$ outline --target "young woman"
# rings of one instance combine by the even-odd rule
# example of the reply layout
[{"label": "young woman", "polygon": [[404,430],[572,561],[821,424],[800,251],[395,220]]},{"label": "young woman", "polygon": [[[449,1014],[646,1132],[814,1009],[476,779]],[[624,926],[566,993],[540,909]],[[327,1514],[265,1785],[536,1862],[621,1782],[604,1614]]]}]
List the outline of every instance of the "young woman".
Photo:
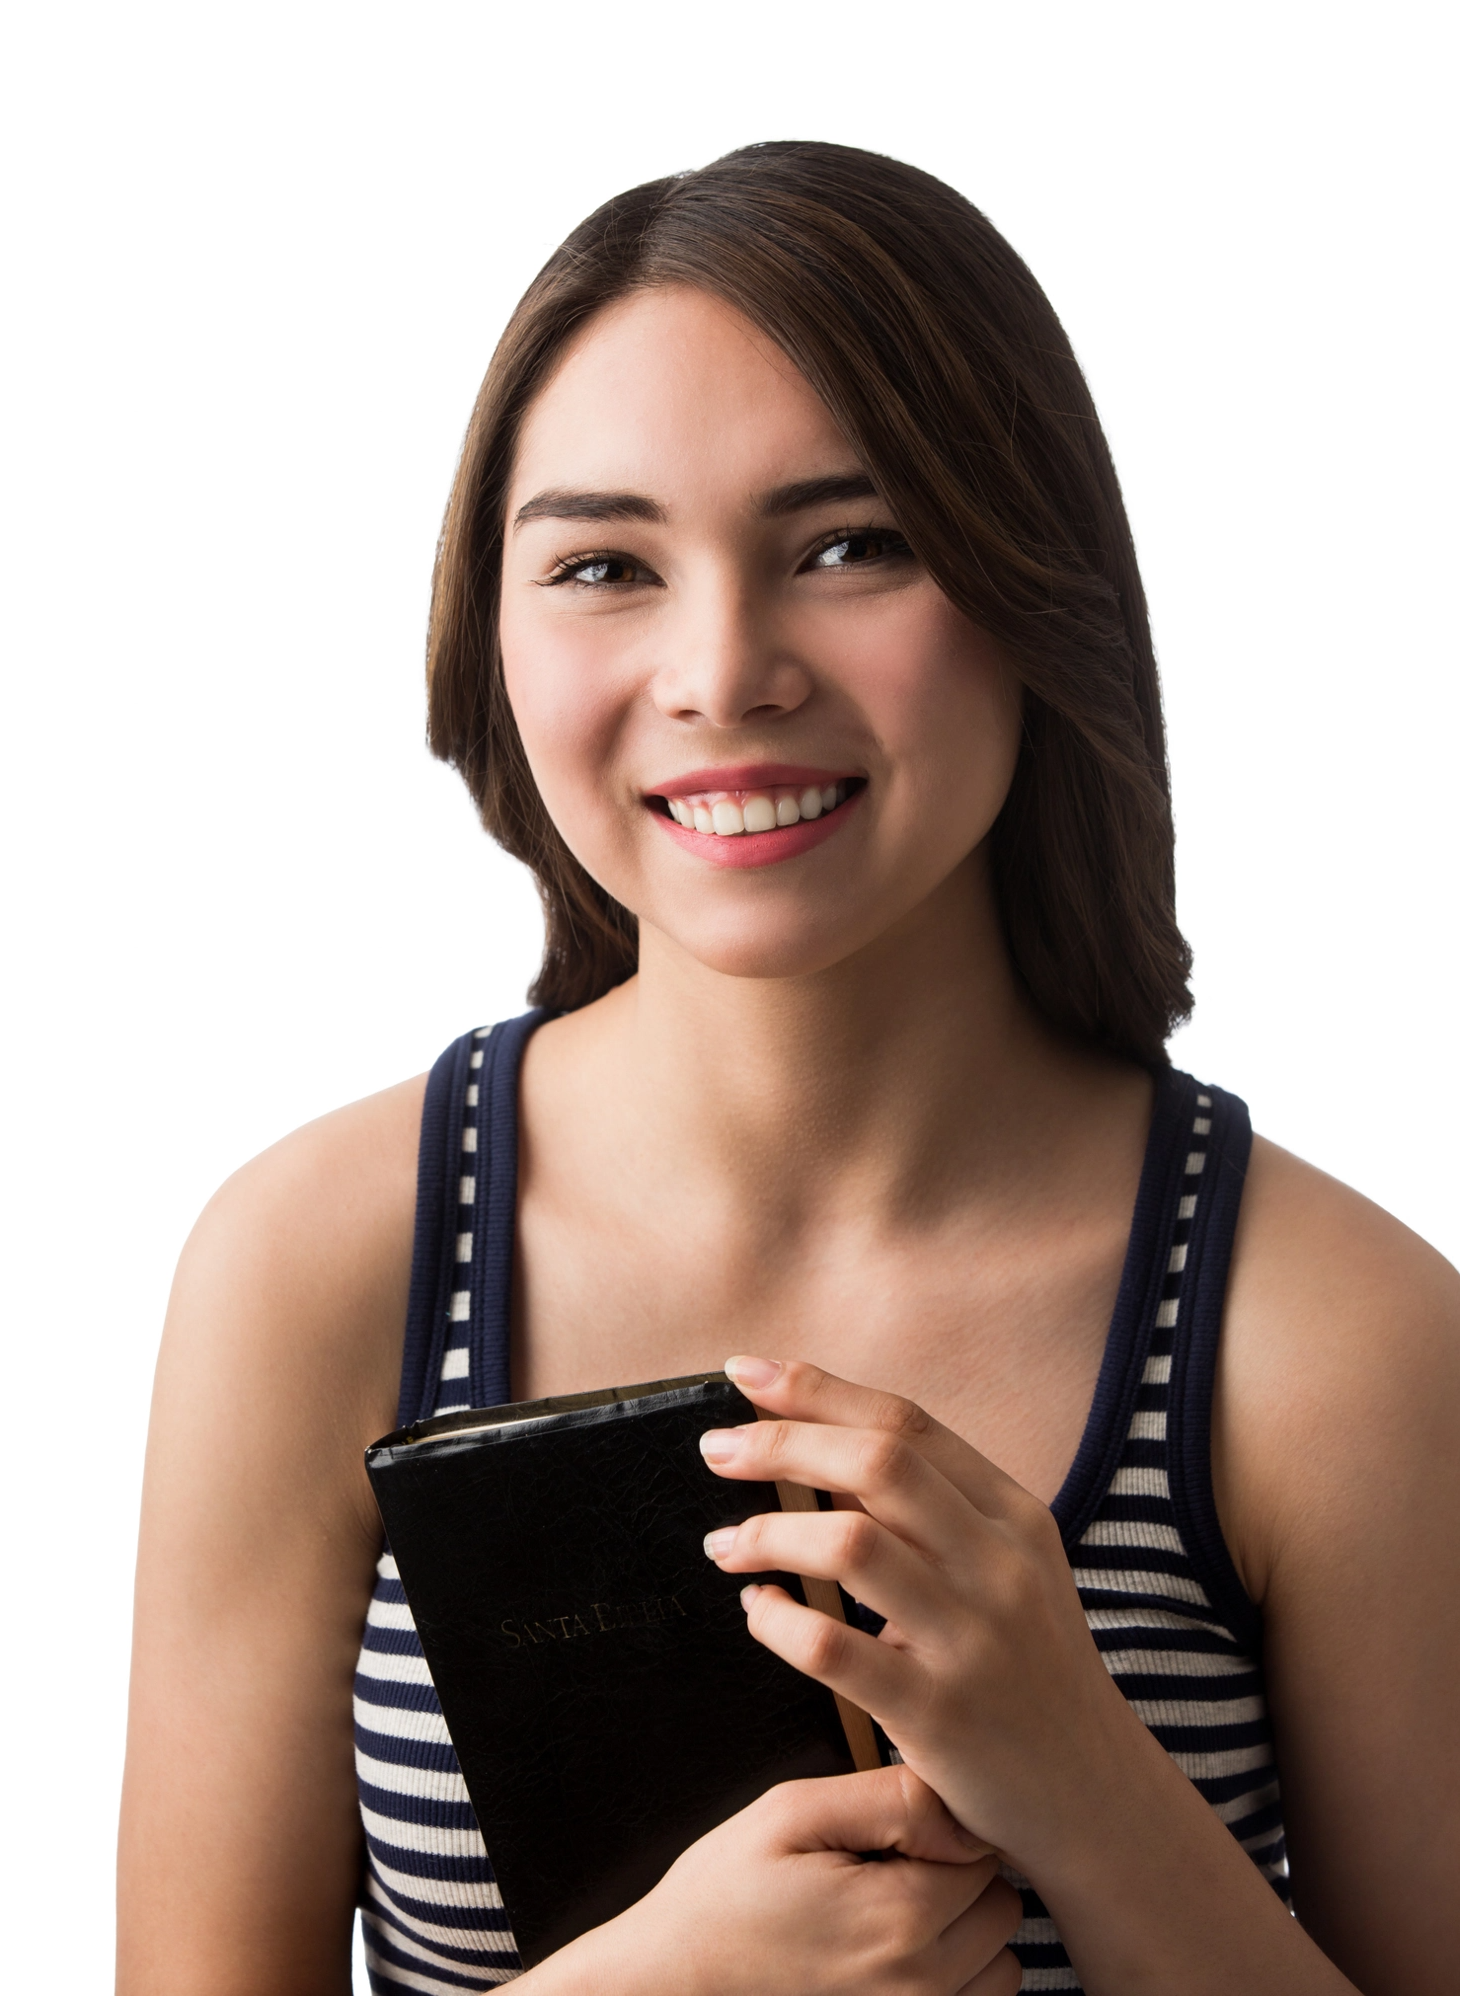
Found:
[{"label": "young woman", "polygon": [[511,1937],[362,1470],[362,1448],[403,1416],[731,1366],[769,1420],[703,1442],[724,1477],[784,1476],[839,1494],[833,1512],[757,1519],[706,1547],[727,1573],[779,1568],[835,1578],[869,1611],[845,1630],[772,1588],[746,1592],[755,1637],[878,1716],[904,1765],[776,1791],[693,1847],[644,1901],[524,1976],[533,1991],[778,1996],[1084,1989],[1100,1996],[1440,1996],[1460,1962],[1456,1661],[1460,1283],[1440,1258],[1364,1200],[1250,1134],[1241,1102],[1170,1069],[1164,1041],[1187,1010],[1156,670],[1120,491],[1083,381],[1051,308],[1007,244],[953,191],[901,164],[834,146],[761,146],[614,200],[573,234],[526,295],[486,376],[445,522],[429,641],[432,740],[542,887],[548,944],[530,1015],[462,1038],[432,1072],[287,1138],[220,1191],[185,1250],[164,1339],[149,1452],[122,1852],[121,1986],[127,1996],[338,1996],[360,1901],[378,1991],[480,1990],[516,1970]]}]

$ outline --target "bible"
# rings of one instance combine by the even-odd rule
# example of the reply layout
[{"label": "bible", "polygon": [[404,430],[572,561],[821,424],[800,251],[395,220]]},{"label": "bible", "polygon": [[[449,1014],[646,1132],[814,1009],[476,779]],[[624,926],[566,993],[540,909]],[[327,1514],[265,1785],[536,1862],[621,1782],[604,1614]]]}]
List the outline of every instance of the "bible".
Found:
[{"label": "bible", "polygon": [[878,1765],[875,1732],[866,1714],[779,1659],[750,1636],[738,1592],[749,1581],[775,1581],[812,1606],[841,1618],[844,1601],[834,1583],[780,1574],[723,1575],[703,1553],[705,1534],[775,1508],[816,1508],[816,1494],[793,1486],[728,1481],[713,1474],[698,1452],[702,1432],[755,1419],[757,1409],[720,1373],[438,1416],[389,1435],[366,1451],[367,1470],[520,1953],[528,1967],[641,1898],[689,1844],[778,1782]]}]

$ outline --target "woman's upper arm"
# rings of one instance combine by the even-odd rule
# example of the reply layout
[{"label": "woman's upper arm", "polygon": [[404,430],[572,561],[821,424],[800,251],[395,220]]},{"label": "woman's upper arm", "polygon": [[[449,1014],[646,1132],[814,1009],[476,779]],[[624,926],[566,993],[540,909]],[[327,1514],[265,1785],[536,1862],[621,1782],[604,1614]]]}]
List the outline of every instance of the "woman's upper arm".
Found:
[{"label": "woman's upper arm", "polygon": [[393,1424],[409,1278],[421,1081],[414,1081],[300,1130],[231,1179],[201,1217],[179,1264],[159,1358],[149,1436],[138,1566],[132,1684],[120,1851],[119,1988],[123,1995],[315,1996],[348,1990],[351,1917],[361,1862],[351,1756],[350,1682],[380,1537],[361,1457],[364,1446]]},{"label": "woman's upper arm", "polygon": [[1460,1899],[1453,1882],[1460,1841],[1460,1405],[1460,1278],[1441,1258],[1369,1202],[1271,1146],[1256,1146],[1234,1261],[1215,1408],[1214,1461],[1219,1511],[1244,1582],[1264,1609],[1265,1658],[1299,1918],[1365,1996],[1426,1996],[1452,1987],[1460,1954]]}]

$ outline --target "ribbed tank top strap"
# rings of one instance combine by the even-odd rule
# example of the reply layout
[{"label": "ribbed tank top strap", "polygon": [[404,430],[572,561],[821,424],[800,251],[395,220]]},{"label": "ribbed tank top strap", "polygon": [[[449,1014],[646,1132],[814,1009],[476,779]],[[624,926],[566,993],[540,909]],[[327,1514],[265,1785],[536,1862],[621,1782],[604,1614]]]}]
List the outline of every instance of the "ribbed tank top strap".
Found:
[{"label": "ribbed tank top strap", "polygon": [[1217,1360],[1231,1257],[1252,1141],[1251,1123],[1245,1102],[1218,1087],[1205,1085],[1195,1089],[1192,1143],[1185,1166],[1197,1188],[1181,1273],[1180,1299],[1173,1326],[1171,1388],[1168,1403],[1168,1471],[1176,1523],[1209,1596],[1235,1635],[1256,1656],[1261,1655],[1261,1617],[1238,1576],[1219,1523],[1211,1474],[1211,1419]]},{"label": "ribbed tank top strap", "polygon": [[1092,1407],[1075,1460],[1053,1507],[1066,1547],[1074,1552],[1099,1512],[1109,1512],[1118,1477],[1153,1471],[1168,1482],[1172,1518],[1196,1576],[1238,1640],[1257,1648],[1261,1622],[1236,1573],[1219,1526],[1212,1489],[1210,1454],[1211,1406],[1229,1263],[1251,1141],[1247,1108],[1238,1098],[1174,1069],[1157,1075],[1152,1121],[1122,1278]]},{"label": "ribbed tank top strap", "polygon": [[511,1281],[514,1249],[517,1163],[517,1089],[522,1051],[533,1030],[551,1014],[539,1009],[504,1023],[465,1034],[443,1052],[429,1075],[421,1122],[412,1267],[398,1416],[401,1426],[453,1407],[495,1405],[510,1397]]}]

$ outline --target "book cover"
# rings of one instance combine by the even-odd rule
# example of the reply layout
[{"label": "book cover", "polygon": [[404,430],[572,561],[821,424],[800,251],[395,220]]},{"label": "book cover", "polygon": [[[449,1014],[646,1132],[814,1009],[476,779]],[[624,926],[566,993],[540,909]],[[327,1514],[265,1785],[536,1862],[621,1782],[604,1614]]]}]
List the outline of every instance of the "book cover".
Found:
[{"label": "book cover", "polygon": [[774,1580],[827,1613],[842,1613],[836,1586],[780,1574],[725,1576],[703,1554],[705,1533],[771,1509],[815,1507],[815,1494],[789,1486],[724,1481],[704,1464],[697,1441],[708,1428],[745,1424],[757,1411],[723,1373],[441,1416],[388,1436],[367,1450],[367,1469],[523,1961],[530,1965],[644,1896],[687,1845],[780,1781],[876,1765],[877,1752],[867,1716],[775,1657],[749,1634],[738,1594],[748,1580]]}]

